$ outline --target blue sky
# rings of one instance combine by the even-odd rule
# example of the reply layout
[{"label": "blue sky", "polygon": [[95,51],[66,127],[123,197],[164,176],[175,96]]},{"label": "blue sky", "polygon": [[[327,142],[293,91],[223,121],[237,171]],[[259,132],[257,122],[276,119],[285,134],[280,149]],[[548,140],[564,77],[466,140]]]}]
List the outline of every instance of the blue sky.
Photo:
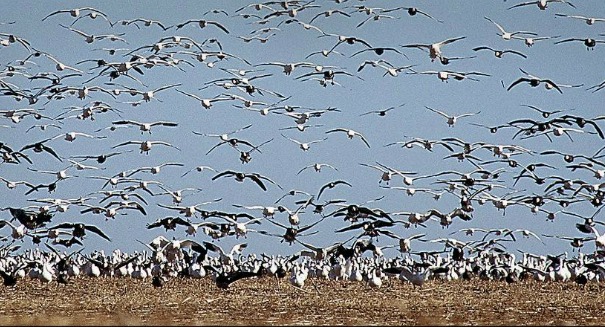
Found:
[{"label": "blue sky", "polygon": [[[204,208],[260,216],[260,212],[235,208],[232,204],[272,206],[283,193],[296,188],[316,195],[324,183],[343,179],[354,187],[340,186],[324,191],[321,199],[340,199],[359,204],[384,196],[381,200],[366,205],[389,212],[425,212],[433,208],[446,213],[458,207],[459,198],[446,192],[437,202],[428,194],[405,195],[404,191],[379,187],[380,171],[359,164],[380,164],[423,176],[451,170],[466,173],[475,169],[470,163],[443,158],[451,153],[439,146],[431,152],[418,147],[410,149],[384,145],[417,137],[434,140],[450,137],[491,144],[518,145],[539,152],[552,149],[567,153],[591,155],[605,144],[596,134],[570,132],[574,142],[565,137],[513,139],[514,128],[503,129],[494,134],[471,123],[495,126],[519,119],[543,120],[539,113],[524,105],[590,118],[603,115],[603,93],[586,89],[605,80],[601,68],[605,59],[602,43],[589,52],[581,42],[553,43],[568,38],[603,38],[605,23],[586,24],[583,20],[555,16],[559,14],[605,17],[605,10],[599,1],[574,1],[575,8],[563,3],[550,3],[545,11],[534,5],[506,9],[521,1],[408,1],[402,6],[417,7],[444,23],[420,15],[410,16],[403,9],[384,14],[396,17],[371,20],[356,28],[368,15],[355,11],[355,6],[394,8],[397,4],[387,1],[349,1],[339,4],[333,1],[316,1],[295,16],[305,23],[321,12],[338,9],[351,15],[318,16],[312,23],[326,33],[357,37],[376,47],[394,47],[406,55],[388,51],[380,57],[369,51],[350,58],[365,45],[344,43],[335,48],[340,54],[306,56],[313,52],[334,47],[338,36],[317,37],[322,33],[284,22],[288,15],[274,17],[263,25],[237,15],[236,10],[249,2],[209,1],[159,2],[84,2],[76,5],[99,9],[113,22],[138,18],[155,19],[168,26],[198,19],[214,20],[228,28],[229,35],[212,25],[202,29],[195,23],[165,31],[157,26],[111,25],[100,18],[81,17],[72,27],[90,34],[118,34],[129,43],[99,39],[88,45],[81,36],[65,28],[75,20],[67,12],[41,19],[57,10],[77,8],[75,3],[63,1],[46,2],[26,1],[6,3],[1,23],[0,32],[19,36],[64,63],[86,72],[85,76],[63,79],[64,86],[78,86],[99,72],[94,62],[75,64],[88,59],[122,62],[130,59],[123,50],[112,56],[100,48],[126,48],[132,50],[155,43],[163,37],[186,36],[200,43],[217,38],[225,52],[246,59],[252,66],[234,58],[218,61],[212,68],[183,52],[172,55],[184,61],[176,67],[143,68],[145,75],[129,72],[147,86],[122,76],[112,82],[141,90],[151,90],[176,83],[181,86],[157,92],[155,100],[134,106],[122,102],[141,99],[123,94],[115,98],[95,91],[84,101],[72,96],[31,105],[8,96],[0,97],[0,110],[32,107],[53,118],[74,106],[82,106],[98,99],[121,111],[95,114],[95,120],[63,119],[62,129],[26,130],[38,122],[29,115],[16,125],[5,118],[0,123],[12,127],[0,129],[0,139],[18,149],[28,144],[71,131],[107,137],[103,139],[78,138],[72,143],[60,138],[47,142],[64,159],[62,163],[48,155],[28,152],[34,164],[0,164],[0,176],[10,180],[27,180],[33,183],[49,183],[53,177],[26,169],[54,171],[68,167],[68,157],[131,150],[102,164],[104,171],[68,170],[77,177],[60,182],[54,194],[44,190],[23,196],[27,188],[2,189],[1,207],[24,207],[35,203],[27,200],[43,198],[75,198],[100,190],[103,183],[84,176],[112,176],[121,171],[171,162],[183,163],[184,167],[164,167],[159,174],[137,173],[138,178],[163,182],[169,189],[199,188],[203,191],[187,196],[181,205],[191,205],[219,198],[223,199]],[[573,225],[581,220],[564,214],[549,222],[543,212],[534,215],[526,206],[510,206],[504,214],[489,203],[475,204],[472,221],[455,220],[449,228],[442,228],[437,221],[428,221],[425,228],[395,226],[389,230],[402,237],[425,232],[427,240],[451,236],[466,242],[483,236],[447,235],[463,228],[497,228],[528,229],[538,234],[584,236]],[[136,239],[147,242],[157,236],[187,238],[183,228],[166,232],[162,228],[146,230],[146,224],[175,213],[156,204],[172,205],[170,196],[150,196],[138,191],[148,200],[147,216],[131,210],[108,221],[102,216],[78,213],[84,208],[71,207],[66,213],[57,213],[52,223],[80,221],[98,226],[113,239],[110,243],[89,232],[84,242],[86,249],[121,250],[143,249]],[[211,81],[232,76],[220,69],[257,69],[245,76],[272,74],[252,81],[255,86],[290,97],[281,104],[315,109],[338,108],[309,120],[306,131],[280,129],[295,125],[294,119],[275,110],[266,116],[236,107],[237,101],[215,102],[209,110],[175,89],[209,99],[227,92],[270,104],[282,100],[267,93],[251,97],[239,90],[205,85]],[[278,66],[254,66],[261,63],[308,61],[354,75],[335,75],[336,84],[323,87],[316,81],[295,79],[312,69],[299,66],[287,77]],[[490,74],[471,80],[441,82],[436,76],[403,70],[398,76],[383,76],[385,70],[369,66],[357,72],[363,61],[383,59],[398,67],[409,65],[417,72],[448,70]],[[275,238],[251,232],[246,239],[225,238],[215,242],[224,247],[247,241],[251,252],[290,254],[303,248],[298,244],[288,245]],[[221,134],[249,125],[253,126],[232,136],[257,144],[273,139],[252,154],[252,161],[242,165],[237,152],[225,144],[206,154],[219,140],[194,134]],[[300,239],[320,247],[345,240],[359,232],[333,233],[349,223],[330,216],[316,226],[317,233]],[[588,170],[571,172],[559,156],[518,155],[520,164],[545,162],[557,168],[538,173],[599,183]],[[277,182],[284,190],[268,183],[266,193],[249,180],[239,183],[229,176],[213,180],[214,172],[181,174],[201,164],[217,169],[259,173]],[[506,168],[499,182],[512,189],[492,191],[496,197],[518,189],[520,194],[544,194],[544,188],[523,177],[513,188],[513,179],[521,171],[500,163],[485,165],[487,169]],[[543,253],[559,253],[572,250],[566,241],[542,237],[545,244],[518,236],[516,242],[505,242],[507,248]],[[94,133],[118,120],[178,122],[178,128],[155,126],[151,135],[142,133],[135,127]],[[465,38],[441,47],[445,57],[473,58],[454,60],[446,66],[430,59],[426,51],[401,45],[433,43],[461,36]],[[576,88],[562,87],[562,93],[522,83],[507,91],[508,85],[524,75],[519,69],[562,85],[584,85]],[[529,48],[520,39],[502,40],[495,25],[483,17],[488,17],[510,31],[529,31],[556,39],[539,40]],[[28,56],[28,50],[16,43],[1,48],[3,68]],[[111,149],[122,142],[147,139],[168,142],[181,150],[157,145],[145,156],[135,144]],[[27,74],[55,71],[53,62],[39,56],[28,67]],[[275,27],[267,43],[243,41],[253,30]],[[452,114],[481,113],[460,119],[453,127],[426,106]],[[47,84],[21,77],[1,78],[25,90]],[[479,46],[520,51],[528,58],[507,54],[498,59],[489,51],[472,51]],[[372,147],[367,148],[359,138],[348,139],[344,133],[325,133],[334,128],[348,128],[362,133]],[[597,209],[584,200],[565,209],[589,217]],[[414,187],[443,190],[436,177],[415,181]],[[279,134],[304,142],[326,138],[305,152]],[[339,170],[323,169],[318,174],[310,168],[297,175],[302,167],[315,163],[328,163]],[[319,220],[309,206],[301,215],[302,226]],[[266,221],[251,228],[282,234],[283,230]],[[86,84],[113,89],[106,74]],[[485,161],[498,159],[484,148],[472,153]],[[383,116],[360,114],[393,106],[398,107]],[[250,7],[238,12],[264,16],[271,12]],[[295,210],[299,196],[284,199],[281,204]],[[439,249],[442,245],[417,242],[417,249]],[[382,235],[377,242],[383,247],[397,242]],[[549,211],[561,210],[555,201],[542,206]],[[154,54],[148,47],[135,52],[142,57]],[[394,178],[389,186],[404,186],[400,178]],[[287,225],[287,216],[280,214],[275,219]],[[199,50],[174,47],[165,52]],[[205,51],[216,51],[216,45],[208,42]],[[211,240],[205,235],[197,234],[195,241]],[[594,243],[588,243],[583,250],[594,251]],[[209,12],[221,8],[230,15]],[[4,211],[2,219],[10,219],[10,214]],[[453,180],[454,174],[438,177]]]}]

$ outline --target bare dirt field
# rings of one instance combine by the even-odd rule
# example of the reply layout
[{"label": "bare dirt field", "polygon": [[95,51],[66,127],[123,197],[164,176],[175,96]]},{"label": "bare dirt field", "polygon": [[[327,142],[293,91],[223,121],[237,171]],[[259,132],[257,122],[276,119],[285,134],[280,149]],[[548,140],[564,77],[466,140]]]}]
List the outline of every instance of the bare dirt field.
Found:
[{"label": "bare dirt field", "polygon": [[207,278],[199,280],[175,278],[170,280],[161,288],[154,288],[149,280],[144,281],[124,278],[82,278],[70,280],[70,285],[42,284],[38,281],[22,280],[13,288],[1,287],[0,292],[0,325],[252,325],[470,325],[603,325],[605,321],[605,296],[596,283],[589,283],[584,289],[574,283],[544,283],[524,281],[510,285],[504,282],[472,280],[452,282],[428,281],[421,290],[396,280],[378,289],[372,289],[364,283],[308,280],[303,289],[297,289],[283,279],[277,287],[277,280],[270,278],[242,280],[232,285],[232,289],[226,291],[219,289]]}]

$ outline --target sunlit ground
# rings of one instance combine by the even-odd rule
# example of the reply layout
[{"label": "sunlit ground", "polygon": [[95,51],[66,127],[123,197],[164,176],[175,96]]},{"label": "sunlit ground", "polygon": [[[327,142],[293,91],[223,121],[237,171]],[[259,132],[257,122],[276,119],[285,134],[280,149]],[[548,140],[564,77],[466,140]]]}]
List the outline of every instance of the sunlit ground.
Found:
[{"label": "sunlit ground", "polygon": [[0,288],[0,325],[7,325],[218,325],[270,325],[279,324],[302,325],[444,325],[448,324],[547,325],[603,325],[605,305],[605,296],[597,283],[590,283],[583,288],[573,283],[544,283],[525,281],[510,285],[504,282],[488,282],[479,280],[450,282],[428,281],[421,290],[395,280],[379,289],[372,289],[364,282],[343,282],[308,280],[303,289],[294,288],[284,279],[278,284],[276,280],[268,277],[258,280],[240,280],[228,291],[219,290],[209,279],[172,279],[161,288],[155,289],[149,280],[89,278],[84,277],[65,285],[50,284],[42,285],[39,281],[23,280],[14,288]]}]

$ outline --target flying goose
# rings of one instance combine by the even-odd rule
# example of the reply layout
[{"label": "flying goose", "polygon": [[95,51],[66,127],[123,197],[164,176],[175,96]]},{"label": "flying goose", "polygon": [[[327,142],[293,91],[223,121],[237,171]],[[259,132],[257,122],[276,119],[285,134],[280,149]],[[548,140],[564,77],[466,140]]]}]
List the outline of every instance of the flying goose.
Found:
[{"label": "flying goose", "polygon": [[587,50],[594,50],[594,47],[599,43],[605,43],[605,40],[599,40],[591,38],[568,38],[566,39],[554,42],[553,44],[559,44],[567,42],[576,41],[583,42],[584,44],[587,48]]},{"label": "flying goose", "polygon": [[447,82],[450,77],[454,78],[456,80],[461,81],[467,79],[474,81],[479,81],[478,79],[468,76],[472,75],[481,76],[491,76],[490,74],[479,72],[471,71],[473,72],[457,72],[445,70],[443,71],[428,71],[416,72],[410,68],[411,74],[426,74],[435,75],[443,82]]},{"label": "flying goose", "polygon": [[372,110],[365,112],[359,115],[359,116],[363,116],[371,114],[376,114],[381,117],[384,117],[390,111],[395,109],[396,108],[402,107],[406,105],[406,103],[403,103],[397,106],[393,106],[386,108],[382,109]]},{"label": "flying goose", "polygon": [[221,177],[226,176],[234,176],[235,180],[239,182],[243,182],[247,178],[248,178],[255,182],[263,191],[268,191],[262,180],[266,180],[282,189],[283,188],[270,179],[257,173],[248,173],[238,172],[230,170],[226,170],[215,175],[212,179],[213,181]]},{"label": "flying goose", "polygon": [[351,17],[350,14],[338,9],[331,9],[323,12],[321,12],[317,14],[310,19],[309,24],[312,24],[314,20],[322,16],[327,17],[325,18],[330,17],[335,14],[339,14],[343,16],[350,17]]},{"label": "flying goose", "polygon": [[121,121],[116,121],[112,122],[112,124],[117,125],[134,125],[139,126],[140,131],[141,129],[141,134],[143,134],[143,132],[149,132],[150,135],[151,133],[151,128],[154,126],[161,126],[174,127],[178,126],[178,123],[165,121],[159,121],[148,123],[144,123],[132,120],[119,120]]},{"label": "flying goose", "polygon": [[336,180],[325,184],[321,187],[318,193],[317,198],[318,200],[325,189],[331,189],[341,184],[350,186],[351,188],[352,186],[349,182],[342,180]]},{"label": "flying goose", "polygon": [[71,234],[75,237],[80,239],[84,239],[85,234],[86,236],[86,231],[90,231],[111,242],[111,240],[104,232],[94,225],[90,225],[82,223],[76,223],[66,222],[48,228],[48,230],[63,229],[72,229]]},{"label": "flying goose", "polygon": [[457,37],[448,39],[438,42],[430,44],[414,44],[402,45],[400,46],[406,48],[410,48],[427,49],[429,52],[429,56],[432,62],[436,59],[441,59],[442,55],[441,47],[459,40],[466,39],[465,35],[460,37]]},{"label": "flying goose", "polygon": [[500,33],[497,34],[503,38],[501,39],[508,40],[513,39],[513,35],[514,36],[522,34],[536,36],[539,34],[533,32],[525,31],[506,32],[502,26],[494,21],[488,17],[483,16],[485,17],[483,18],[493,23],[499,29]]},{"label": "flying goose", "polygon": [[531,5],[537,5],[540,10],[546,10],[548,6],[549,3],[565,3],[574,8],[577,8],[570,2],[565,1],[567,0],[536,0],[534,1],[528,1],[517,4],[510,7],[508,9],[518,8],[519,7]]},{"label": "flying goose", "polygon": [[34,152],[39,153],[45,151],[49,153],[60,161],[62,161],[62,160],[53,149],[49,147],[44,144],[45,143],[53,139],[54,138],[50,138],[31,144],[25,145],[19,152],[32,148]]},{"label": "flying goose", "polygon": [[188,206],[166,205],[160,203],[156,204],[160,207],[173,210],[178,210],[180,214],[184,214],[186,218],[187,217],[196,216],[197,212],[203,213],[203,210],[197,207],[201,206],[221,201],[222,199],[223,198],[219,198],[213,200],[200,203],[193,205]]},{"label": "flying goose", "polygon": [[304,151],[308,151],[309,150],[311,145],[315,143],[318,143],[327,140],[327,138],[315,140],[307,142],[301,142],[297,140],[293,139],[282,134],[281,134],[283,137],[299,145],[299,148]]},{"label": "flying goose", "polygon": [[281,238],[281,242],[287,241],[290,245],[299,239],[296,237],[303,236],[309,236],[317,233],[318,231],[311,232],[304,235],[302,233],[310,229],[326,218],[322,217],[321,219],[313,223],[300,227],[296,227],[299,225],[292,225],[289,227],[284,225],[280,223],[275,220],[266,220],[275,225],[284,229],[285,231],[283,235],[274,234],[266,231],[259,231],[260,234]]},{"label": "flying goose", "polygon": [[281,62],[263,62],[265,63],[261,63],[254,65],[257,66],[279,66],[283,68],[283,72],[285,75],[289,75],[293,72],[296,67],[311,67],[311,68],[316,66],[314,63],[308,62],[283,63]]},{"label": "flying goose", "polygon": [[229,32],[225,26],[216,21],[212,21],[200,19],[196,20],[192,19],[188,20],[188,21],[175,25],[177,30],[191,23],[197,23],[202,29],[210,25],[213,25],[217,27],[227,34],[229,34]]},{"label": "flying goose", "polygon": [[355,136],[358,136],[364,143],[369,149],[370,147],[370,146],[368,142],[364,136],[360,133],[351,129],[343,128],[335,128],[329,130],[325,132],[326,134],[336,132],[344,132],[346,133],[348,138],[351,139]]},{"label": "flying goose", "polygon": [[433,109],[427,106],[425,106],[425,108],[442,116],[446,118],[447,119],[447,123],[449,127],[453,127],[458,119],[464,117],[473,116],[481,113],[481,111],[479,111],[475,113],[468,113],[452,116],[444,112],[439,110]]},{"label": "flying goose", "polygon": [[229,289],[231,285],[239,280],[247,278],[255,277],[259,277],[262,275],[262,271],[258,271],[256,272],[252,271],[248,271],[236,270],[230,272],[226,271],[221,271],[217,270],[214,266],[205,266],[203,267],[212,270],[215,274],[215,284],[221,289],[225,290]]},{"label": "flying goose", "polygon": [[540,85],[540,83],[545,83],[547,89],[551,89],[554,88],[562,94],[563,93],[559,86],[549,79],[545,79],[534,76],[527,73],[524,70],[520,69],[523,73],[527,75],[529,77],[522,77],[514,81],[507,89],[509,92],[511,88],[520,83],[525,82],[529,83],[531,87],[536,87]]},{"label": "flying goose", "polygon": [[221,246],[205,241],[204,240],[203,244],[209,252],[210,251],[215,252],[219,254],[221,263],[224,265],[232,265],[235,261],[234,254],[240,254],[247,248],[248,244],[246,243],[240,243],[232,246],[229,252],[224,251]]},{"label": "flying goose", "polygon": [[127,141],[116,145],[111,148],[116,148],[122,146],[134,144],[139,144],[140,148],[140,154],[144,153],[148,155],[153,145],[162,145],[171,147],[176,149],[180,151],[181,150],[177,147],[167,142],[163,141],[136,141],[130,140],[132,141]]},{"label": "flying goose", "polygon": [[118,24],[124,26],[131,25],[131,24],[135,25],[138,29],[140,29],[140,25],[136,23],[143,23],[144,26],[148,27],[154,25],[160,26],[165,32],[169,27],[167,27],[161,22],[157,20],[148,19],[144,18],[135,18],[137,19],[123,20],[119,20],[115,22],[111,23],[111,27],[113,27]]},{"label": "flying goose", "polygon": [[98,15],[103,17],[107,20],[107,15],[102,12],[94,8],[90,7],[84,7],[80,8],[68,9],[58,10],[50,13],[42,19],[42,21],[46,20],[48,18],[57,14],[64,13],[69,13],[71,17],[77,17],[83,12],[89,12],[94,15],[90,16],[90,17],[94,19]]},{"label": "flying goose", "polygon": [[558,36],[554,36],[534,37],[528,37],[514,36],[511,38],[516,39],[523,40],[526,46],[528,47],[532,47],[535,43],[537,41],[552,39],[555,39],[560,37],[560,35],[556,35]]},{"label": "flying goose", "polygon": [[121,36],[125,35],[124,33],[116,35],[117,34],[104,34],[98,35],[88,34],[80,30],[67,26],[60,24],[59,23],[60,26],[69,30],[81,36],[83,36],[86,43],[92,43],[97,40],[110,39],[108,40],[115,41],[120,41],[128,44],[128,42],[123,38]]},{"label": "flying goose", "polygon": [[306,166],[300,169],[297,173],[297,175],[298,175],[305,170],[309,168],[313,168],[316,172],[320,172],[323,167],[328,167],[338,171],[338,169],[331,165],[326,163],[314,163],[314,164]]},{"label": "flying goose", "polygon": [[481,47],[476,47],[472,49],[473,51],[488,50],[492,51],[493,52],[495,57],[498,58],[502,58],[503,55],[507,53],[515,54],[524,58],[527,58],[527,56],[521,52],[509,49],[503,50],[497,50],[487,46],[479,46]]},{"label": "flying goose", "polygon": [[357,28],[361,27],[369,21],[377,21],[383,18],[396,19],[400,19],[399,17],[391,16],[393,15],[377,14],[373,14],[372,16],[368,17],[359,23],[356,27]]},{"label": "flying goose", "polygon": [[592,25],[597,22],[605,22],[605,18],[600,18],[590,17],[578,15],[571,15],[556,13],[555,16],[560,17],[565,17],[582,20],[588,25]]}]

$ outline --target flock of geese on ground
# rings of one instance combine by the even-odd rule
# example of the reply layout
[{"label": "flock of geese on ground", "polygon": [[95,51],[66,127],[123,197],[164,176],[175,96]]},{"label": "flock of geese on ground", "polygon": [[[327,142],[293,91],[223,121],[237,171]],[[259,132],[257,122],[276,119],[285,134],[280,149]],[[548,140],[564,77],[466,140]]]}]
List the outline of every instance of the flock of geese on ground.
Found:
[{"label": "flock of geese on ground", "polygon": [[[490,59],[494,63],[528,60],[537,41],[559,44],[576,42],[593,51],[604,40],[566,35],[545,35],[501,25],[492,17],[484,16],[485,34],[494,36],[491,45],[474,45],[471,56],[455,55],[456,44],[473,43],[467,36],[383,46],[373,39],[354,36],[361,30],[391,28],[403,20],[412,25],[423,19],[438,27],[448,23],[446,17],[437,17],[417,7],[370,7],[370,1],[290,1],[253,3],[231,11],[216,9],[191,13],[195,18],[180,22],[166,22],[145,18],[118,20],[93,7],[59,9],[38,19],[63,31],[62,39],[84,39],[81,48],[62,51],[86,54],[88,59],[66,63],[67,53],[48,53],[43,45],[9,31],[27,22],[0,22],[0,52],[4,60],[0,76],[1,152],[0,177],[4,184],[2,206],[0,272],[6,286],[14,286],[21,277],[64,283],[79,275],[148,278],[158,287],[171,277],[213,278],[219,288],[226,288],[239,279],[274,275],[278,280],[287,276],[292,285],[302,288],[309,277],[366,282],[374,288],[395,277],[419,287],[430,278],[449,280],[478,278],[511,282],[526,278],[584,283],[605,278],[605,230],[598,216],[604,199],[605,151],[602,121],[605,117],[570,109],[550,109],[530,104],[521,105],[530,116],[488,125],[479,123],[490,108],[453,114],[453,110],[428,106],[423,99],[394,100],[392,106],[354,113],[336,106],[310,107],[295,103],[296,95],[284,91],[339,92],[351,85],[372,86],[367,80],[435,75],[443,82],[481,82],[496,77],[494,72],[449,70],[459,64]],[[487,131],[504,143],[465,140],[454,136],[431,139],[407,136],[401,141],[367,138],[381,128],[379,123],[352,124],[352,120],[368,118],[385,119],[418,104],[434,119],[432,128],[453,130],[462,124],[478,127],[472,136]],[[360,153],[363,160],[347,178],[320,180],[327,172],[346,174],[335,162],[321,161],[307,163],[276,156],[256,166],[263,174],[245,168],[267,156],[270,145],[297,146],[306,158],[330,158],[318,148],[341,138],[346,141],[339,150]],[[141,241],[135,229],[127,234],[139,250],[83,253],[87,240],[98,237],[110,243],[113,237],[98,226],[103,223],[119,230],[124,215],[145,221],[147,230],[179,233],[183,238],[160,236]],[[577,15],[582,10],[566,0],[538,0],[516,3],[505,9],[507,15],[540,15],[539,19],[574,19],[602,32],[605,18]],[[475,228],[472,222],[484,219],[475,211],[491,205],[499,216],[520,207],[531,218],[570,226],[566,236],[519,228]],[[511,94],[524,85],[535,88],[538,97],[564,96],[570,88],[594,98],[605,86],[605,81],[589,84],[566,84],[519,69],[520,76],[502,88]],[[382,146],[393,151],[428,153],[430,160],[459,166],[461,170],[407,171],[405,162],[390,165],[366,152]],[[300,54],[300,62],[272,61],[279,54],[261,50],[283,34],[295,32],[313,52]],[[578,255],[522,253],[519,261],[510,244],[530,238],[545,245],[546,238],[567,241]],[[455,204],[444,209],[411,210],[382,206],[381,201],[403,191],[407,198],[427,196],[431,202]],[[247,240],[223,250],[221,239],[244,240],[251,232],[290,251],[293,255],[247,253]],[[155,119],[150,107],[165,107],[175,99],[197,110],[183,113],[172,107],[171,119]],[[199,187],[201,176],[209,176],[205,185],[230,184],[226,196],[203,201],[205,190]],[[285,180],[320,175],[317,189],[284,188]],[[307,238],[322,231],[329,220],[343,225],[329,233],[327,247],[311,244]],[[204,113],[223,110],[226,121],[240,123],[234,131],[204,120]],[[591,155],[562,150],[561,139],[595,145]],[[205,163],[203,158],[218,156],[241,165],[242,169],[222,169]],[[383,191],[380,197],[362,202],[336,198],[331,194],[362,194]],[[330,32],[336,21],[355,22],[348,36]],[[269,60],[258,62],[240,54],[252,44]],[[377,184],[362,186],[353,181],[354,175],[375,174]],[[249,113],[277,119],[260,129]],[[197,120],[208,131],[183,131],[188,120]],[[537,140],[550,147],[540,151],[520,144]],[[281,195],[251,204],[252,193]],[[420,250],[423,244],[443,244],[443,249],[432,251]],[[434,227],[448,230],[448,237],[431,237]],[[171,160],[152,164],[163,150]],[[199,139],[213,140],[212,147],[200,149]],[[152,44],[136,44],[145,35],[154,37]],[[344,114],[340,127],[327,119]],[[284,169],[291,174],[278,178],[270,172]],[[255,28],[248,34],[234,32],[243,26]],[[174,144],[160,137],[178,133]],[[391,248],[398,255],[391,259],[382,252]],[[124,140],[133,128],[139,138]],[[202,164],[193,166],[180,162],[193,159]],[[224,203],[228,196],[240,199],[238,203]],[[75,192],[92,187],[94,191],[84,194]],[[86,140],[89,147],[71,146]],[[255,139],[243,137],[256,129]],[[160,84],[175,77],[181,82]],[[319,131],[315,140],[307,130]],[[32,143],[25,141],[34,134],[37,139]],[[431,162],[420,166],[431,170]],[[12,198],[29,205],[14,204]]]}]

